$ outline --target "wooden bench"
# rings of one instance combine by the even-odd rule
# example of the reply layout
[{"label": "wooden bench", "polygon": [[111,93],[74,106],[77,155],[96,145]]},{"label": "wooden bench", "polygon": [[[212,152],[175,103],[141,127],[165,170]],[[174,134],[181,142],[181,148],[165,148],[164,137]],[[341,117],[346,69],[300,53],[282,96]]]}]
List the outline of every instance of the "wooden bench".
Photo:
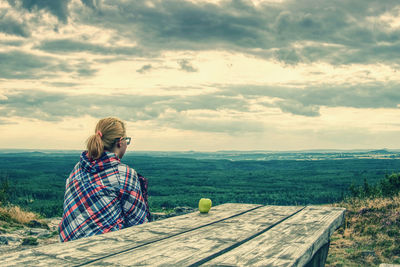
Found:
[{"label": "wooden bench", "polygon": [[203,214],[196,212],[132,227],[118,231],[73,241],[36,247],[0,256],[0,266],[184,266],[324,266],[328,251],[330,236],[343,223],[345,210],[341,208],[320,206],[264,206],[252,204],[236,204],[230,203],[213,207],[209,213]]}]

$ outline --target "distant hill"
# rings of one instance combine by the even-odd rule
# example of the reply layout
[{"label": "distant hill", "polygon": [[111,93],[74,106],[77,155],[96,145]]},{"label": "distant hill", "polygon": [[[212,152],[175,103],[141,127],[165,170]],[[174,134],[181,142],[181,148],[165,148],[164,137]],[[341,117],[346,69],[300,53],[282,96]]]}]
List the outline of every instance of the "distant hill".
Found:
[{"label": "distant hill", "polygon": [[165,157],[182,158],[205,159],[219,159],[236,161],[249,160],[257,160],[261,161],[276,160],[322,160],[355,159],[400,159],[400,151],[396,150],[378,149],[380,150],[315,150],[293,151],[265,151],[261,150],[249,151],[227,151],[207,152],[185,151],[128,151],[127,155],[138,156]]},{"label": "distant hill", "polygon": [[383,154],[390,154],[394,152],[391,152],[386,149],[381,149],[379,150],[374,150],[370,151],[370,153]]},{"label": "distant hill", "polygon": [[[262,161],[277,160],[322,160],[355,159],[400,159],[400,150],[391,149],[390,151],[384,147],[383,149],[371,150],[325,150],[321,149],[293,151],[270,151],[264,150],[242,151],[231,150],[210,152],[196,151],[135,151],[127,151],[125,155],[136,156],[163,157],[200,159],[213,160],[229,160],[233,161],[252,160]],[[0,149],[0,154],[6,154],[11,157],[17,157],[21,156],[28,157],[44,156],[48,155],[52,157],[56,157],[68,155],[79,155],[82,150],[49,150],[19,149]]]}]

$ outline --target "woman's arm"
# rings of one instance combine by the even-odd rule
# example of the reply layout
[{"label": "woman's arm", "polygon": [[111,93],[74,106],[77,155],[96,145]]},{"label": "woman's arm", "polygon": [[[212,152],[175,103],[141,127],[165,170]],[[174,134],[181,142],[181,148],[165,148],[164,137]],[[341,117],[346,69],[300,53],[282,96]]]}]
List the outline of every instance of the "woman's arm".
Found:
[{"label": "woman's arm", "polygon": [[140,186],[139,178],[135,170],[132,169],[125,165],[120,164],[123,165],[119,167],[119,171],[121,180],[120,199],[124,221],[124,228],[143,223],[148,221],[147,217],[148,215],[148,208]]}]

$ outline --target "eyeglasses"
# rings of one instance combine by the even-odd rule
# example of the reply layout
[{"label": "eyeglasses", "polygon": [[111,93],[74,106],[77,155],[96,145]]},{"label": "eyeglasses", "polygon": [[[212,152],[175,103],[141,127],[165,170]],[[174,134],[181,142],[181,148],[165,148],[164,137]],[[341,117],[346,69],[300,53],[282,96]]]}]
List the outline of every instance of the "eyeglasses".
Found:
[{"label": "eyeglasses", "polygon": [[123,141],[121,140],[126,140],[126,144],[129,145],[131,142],[131,137],[123,137],[119,138],[116,138],[114,142]]},{"label": "eyeglasses", "polygon": [[131,137],[124,137],[126,138],[122,138],[126,140],[127,145],[129,145],[131,141]]}]

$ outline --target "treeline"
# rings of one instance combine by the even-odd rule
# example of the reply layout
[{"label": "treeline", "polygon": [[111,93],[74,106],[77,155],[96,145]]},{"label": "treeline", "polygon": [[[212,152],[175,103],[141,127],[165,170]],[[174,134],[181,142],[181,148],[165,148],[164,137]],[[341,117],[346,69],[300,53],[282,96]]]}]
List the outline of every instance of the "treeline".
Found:
[{"label": "treeline", "polygon": [[365,178],[363,185],[358,186],[354,184],[350,185],[349,191],[352,197],[363,198],[389,197],[396,196],[400,191],[400,173],[394,173],[390,175],[385,175],[385,178],[375,184],[370,184]]},{"label": "treeline", "polygon": [[[128,155],[121,160],[149,179],[149,202],[151,211],[166,209],[171,209],[177,206],[186,206],[195,207],[201,197],[210,197],[215,205],[231,202],[282,205],[294,205],[321,204],[338,202],[348,195],[365,188],[374,193],[375,187],[385,175],[389,176],[400,171],[400,160],[373,160],[369,159],[349,160],[298,161],[294,160],[256,161],[200,160],[186,158],[178,158],[139,156]],[[66,178],[79,159],[79,153],[53,154],[32,154],[28,153],[8,154],[0,154],[0,185],[5,184],[0,191],[0,202],[8,202],[39,213],[46,217],[61,216]]]}]

